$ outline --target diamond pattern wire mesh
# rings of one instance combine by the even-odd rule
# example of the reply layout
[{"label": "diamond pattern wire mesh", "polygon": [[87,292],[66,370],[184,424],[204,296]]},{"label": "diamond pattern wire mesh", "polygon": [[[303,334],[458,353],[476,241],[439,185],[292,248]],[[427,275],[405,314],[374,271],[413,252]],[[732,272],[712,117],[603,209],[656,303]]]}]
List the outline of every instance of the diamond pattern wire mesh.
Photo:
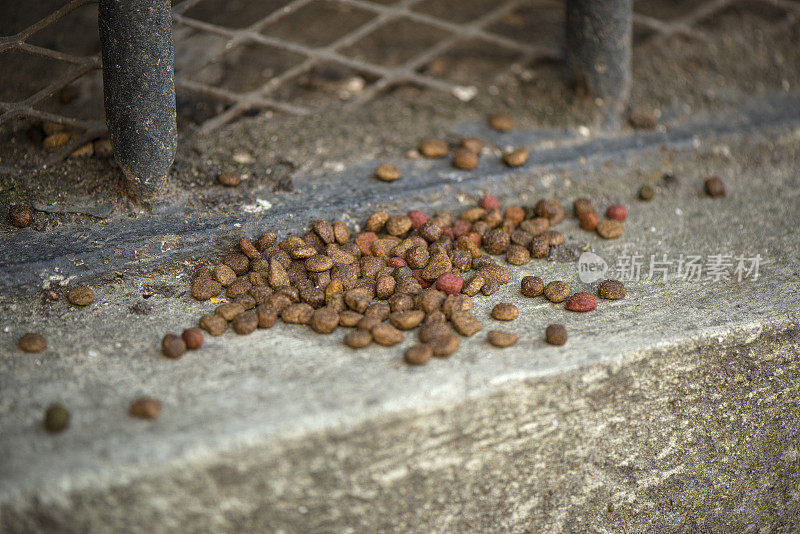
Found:
[{"label": "diamond pattern wire mesh", "polygon": [[[274,110],[291,114],[306,114],[314,110],[306,104],[292,102],[286,95],[286,87],[302,76],[325,65],[358,73],[370,81],[346,102],[349,107],[367,102],[393,86],[409,83],[426,88],[450,93],[466,101],[478,91],[474,86],[460,84],[424,66],[461,45],[471,43],[502,49],[515,59],[504,67],[564,58],[561,41],[534,44],[528,39],[512,38],[492,28],[518,9],[534,7],[563,12],[562,0],[507,0],[474,15],[459,2],[436,9],[436,0],[300,0],[178,0],[173,2],[176,55],[176,86],[179,96],[188,94],[220,101],[223,106],[206,114],[199,127],[200,132],[212,131],[244,114],[264,110]],[[0,91],[0,126],[18,118],[53,122],[80,132],[65,145],[38,162],[45,165],[64,159],[76,148],[106,133],[103,120],[72,117],[46,108],[45,101],[75,81],[101,68],[99,53],[84,56],[33,44],[32,39],[41,31],[57,23],[68,14],[96,0],[72,0],[14,35],[0,36],[0,59],[4,53],[19,51],[68,65],[65,72],[48,80],[48,84],[29,95],[7,95]],[[634,13],[635,30],[647,32],[649,41],[659,43],[677,34],[694,39],[707,39],[698,23],[743,0],[709,0],[697,5],[692,2],[672,19]],[[208,77],[202,74],[228,61],[239,53],[238,68],[257,70],[244,84],[228,83],[227,78],[240,78],[237,72]],[[784,26],[794,24],[800,15],[800,4],[793,0],[756,0],[785,12]],[[422,37],[403,43],[401,26],[426,28],[428,39]],[[397,54],[384,57],[374,52],[398,44],[407,47]],[[306,15],[297,24],[283,24],[305,11]],[[17,168],[0,167],[1,171],[13,171]],[[343,16],[336,16],[336,9],[345,11]]]}]

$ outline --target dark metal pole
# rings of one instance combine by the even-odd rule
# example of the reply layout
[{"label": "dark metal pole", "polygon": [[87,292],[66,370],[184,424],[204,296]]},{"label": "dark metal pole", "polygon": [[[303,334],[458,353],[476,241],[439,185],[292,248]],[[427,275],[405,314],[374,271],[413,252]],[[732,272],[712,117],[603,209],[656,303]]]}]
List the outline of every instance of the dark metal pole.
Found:
[{"label": "dark metal pole", "polygon": [[102,53],[105,110],[107,123],[116,158],[124,174],[129,193],[136,197],[148,197],[153,195],[163,183],[174,159],[177,143],[176,110],[173,65],[173,48],[170,0],[99,0],[99,24]]},{"label": "dark metal pole", "polygon": [[567,0],[566,27],[566,43],[568,60],[575,74],[578,85],[591,96],[602,99],[606,110],[616,118],[623,112],[629,97],[631,81],[632,19],[632,0]]}]

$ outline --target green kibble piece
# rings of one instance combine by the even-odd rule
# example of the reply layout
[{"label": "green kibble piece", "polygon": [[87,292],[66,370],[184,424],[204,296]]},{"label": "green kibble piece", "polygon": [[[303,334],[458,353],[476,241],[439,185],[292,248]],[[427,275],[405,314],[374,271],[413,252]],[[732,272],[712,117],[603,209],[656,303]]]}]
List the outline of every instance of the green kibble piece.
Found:
[{"label": "green kibble piece", "polygon": [[60,404],[53,404],[46,410],[44,422],[45,429],[49,432],[55,433],[63,431],[69,426],[70,418],[70,412]]},{"label": "green kibble piece", "polygon": [[647,185],[642,185],[639,189],[638,195],[641,200],[647,201],[651,200],[654,196],[655,192],[651,186]]},{"label": "green kibble piece", "polygon": [[398,281],[406,278],[412,277],[413,275],[411,268],[407,266],[402,266],[404,267],[399,267],[394,269],[393,273],[393,277]]}]

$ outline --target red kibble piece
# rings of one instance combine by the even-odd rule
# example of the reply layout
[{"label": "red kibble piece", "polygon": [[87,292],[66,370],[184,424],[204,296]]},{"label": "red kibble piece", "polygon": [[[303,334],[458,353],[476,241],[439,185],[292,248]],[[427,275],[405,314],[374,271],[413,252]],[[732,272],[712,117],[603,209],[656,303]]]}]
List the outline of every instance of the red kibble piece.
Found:
[{"label": "red kibble piece", "polygon": [[454,238],[457,238],[468,233],[471,228],[471,223],[468,221],[462,219],[458,219],[453,223],[452,230]]},{"label": "red kibble piece", "polygon": [[454,233],[452,228],[450,227],[445,227],[443,228],[442,229],[442,235],[449,237],[451,240],[454,239]]},{"label": "red kibble piece", "polygon": [[621,222],[625,221],[627,217],[627,209],[624,205],[618,204],[616,205],[612,205],[608,207],[606,215],[609,219],[614,219]]},{"label": "red kibble piece", "polygon": [[372,256],[371,248],[373,243],[378,239],[377,235],[373,232],[365,232],[358,234],[354,240],[359,249],[364,256]]},{"label": "red kibble piece", "polygon": [[459,276],[458,276],[448,272],[439,276],[435,284],[435,288],[450,295],[458,294],[461,290],[463,285],[463,279]]},{"label": "red kibble piece", "polygon": [[428,221],[427,215],[423,212],[419,210],[412,210],[407,214],[411,221],[413,229],[417,229],[421,226]]},{"label": "red kibble piece", "polygon": [[398,257],[392,257],[387,261],[387,265],[390,267],[394,268],[405,267],[407,266],[407,262],[402,258]]},{"label": "red kibble piece", "polygon": [[193,350],[198,349],[203,346],[204,339],[203,334],[197,329],[194,328],[184,329],[181,336],[185,343],[187,349]]},{"label": "red kibble piece", "polygon": [[594,310],[597,308],[595,296],[586,292],[577,292],[568,299],[565,305],[566,310],[578,312],[586,312]]},{"label": "red kibble piece", "polygon": [[504,215],[504,219],[508,219],[512,221],[516,227],[523,221],[525,217],[525,213],[522,207],[516,206],[510,206],[505,210]]},{"label": "red kibble piece", "polygon": [[491,195],[487,195],[480,201],[480,207],[481,207],[488,211],[495,209],[500,209],[501,206],[499,201],[495,197]]}]

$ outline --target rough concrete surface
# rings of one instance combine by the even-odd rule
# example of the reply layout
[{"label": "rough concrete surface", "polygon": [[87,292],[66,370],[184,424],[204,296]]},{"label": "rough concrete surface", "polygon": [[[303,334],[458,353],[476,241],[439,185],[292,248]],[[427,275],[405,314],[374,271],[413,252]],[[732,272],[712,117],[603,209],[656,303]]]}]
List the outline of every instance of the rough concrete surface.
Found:
[{"label": "rough concrete surface", "polygon": [[[453,356],[413,370],[402,364],[402,350],[413,342],[409,334],[401,346],[350,351],[341,344],[342,329],[327,337],[284,324],[243,337],[228,333],[174,362],[158,355],[160,335],[192,325],[211,305],[193,301],[187,293],[188,269],[124,276],[96,287],[96,302],[84,310],[9,293],[0,302],[0,459],[0,529],[11,531],[225,531],[241,529],[291,532],[414,531],[764,531],[792,531],[798,528],[798,285],[800,264],[794,230],[800,215],[796,169],[800,132],[785,125],[742,134],[715,135],[611,157],[591,157],[558,165],[542,164],[461,185],[454,179],[425,200],[401,195],[394,209],[458,207],[473,202],[484,188],[498,193],[502,201],[528,203],[548,193],[567,203],[578,196],[592,196],[600,207],[619,200],[630,206],[624,237],[610,242],[580,230],[572,216],[559,226],[568,240],[552,258],[512,269],[512,283],[490,298],[475,298],[475,311],[485,327]],[[597,312],[576,315],[540,299],[524,299],[517,291],[524,274],[567,280],[575,289],[593,289],[577,278],[576,257],[590,249],[612,263],[619,254],[724,255],[762,256],[758,279],[688,282],[674,278],[628,282],[625,300],[599,303]],[[521,318],[505,326],[520,335],[519,344],[503,350],[490,348],[485,339],[492,303],[502,300],[518,304]],[[56,436],[46,435],[40,423],[45,406],[60,400],[74,413],[70,430]],[[165,408],[157,422],[128,418],[128,402],[144,393],[162,400]],[[21,353],[13,347],[25,331],[41,331],[50,345],[40,356]],[[542,338],[545,325],[561,321],[571,334],[565,347],[547,347]],[[727,197],[713,200],[702,193],[702,177],[718,173],[729,188]],[[658,196],[649,204],[634,199],[639,183],[655,184]],[[660,176],[669,170],[679,180],[666,185]]]}]

